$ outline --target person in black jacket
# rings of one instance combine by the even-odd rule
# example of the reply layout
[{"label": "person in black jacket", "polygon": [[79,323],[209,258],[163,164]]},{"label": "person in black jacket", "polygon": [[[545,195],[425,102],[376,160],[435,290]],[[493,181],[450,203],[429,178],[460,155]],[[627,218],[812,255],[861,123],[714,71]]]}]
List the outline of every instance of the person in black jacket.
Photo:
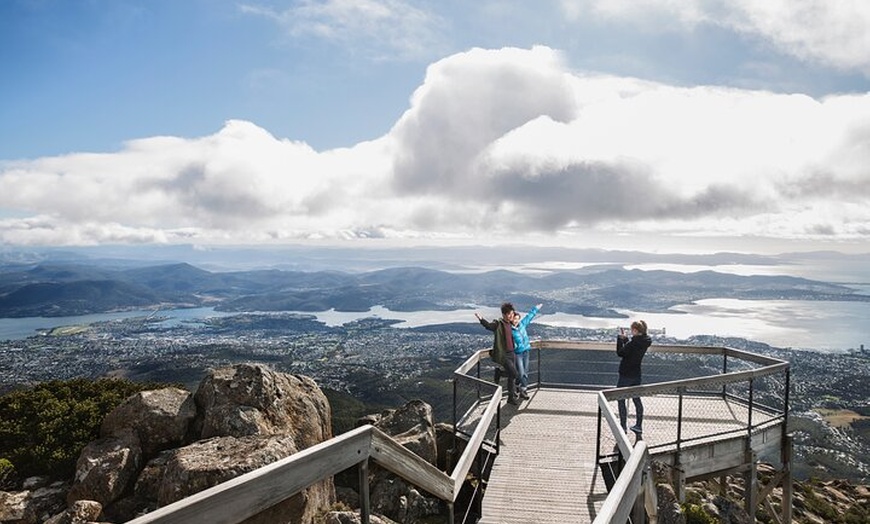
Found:
[{"label": "person in black jacket", "polygon": [[501,305],[502,318],[490,322],[475,312],[476,318],[483,327],[494,333],[493,346],[490,355],[492,359],[496,364],[494,381],[498,385],[503,368],[507,376],[508,404],[519,405],[516,382],[517,372],[515,351],[512,333],[512,320],[516,312],[512,303],[506,302]]},{"label": "person in black jacket", "polygon": [[[620,328],[620,333],[617,338],[616,352],[621,359],[617,387],[623,387],[640,385],[642,376],[641,369],[641,362],[652,342],[647,332],[647,325],[642,319],[631,323],[631,339],[629,340],[625,333],[624,328]],[[644,414],[643,404],[639,396],[632,398],[635,407],[636,423],[630,429],[638,435],[642,435],[643,412]],[[622,429],[626,432],[627,418],[627,407],[625,399],[620,399],[618,403],[619,416]]]}]

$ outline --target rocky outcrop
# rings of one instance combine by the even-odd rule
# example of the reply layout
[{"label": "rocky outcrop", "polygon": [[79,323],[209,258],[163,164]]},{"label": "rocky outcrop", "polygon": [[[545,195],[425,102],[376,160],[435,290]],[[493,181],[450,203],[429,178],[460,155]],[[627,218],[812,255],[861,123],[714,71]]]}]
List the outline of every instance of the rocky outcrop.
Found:
[{"label": "rocky outcrop", "polygon": [[131,428],[138,438],[142,452],[147,456],[152,456],[161,451],[182,445],[185,441],[190,424],[196,415],[196,410],[192,394],[182,389],[170,387],[158,390],[140,392],[131,396],[106,416],[101,424],[101,437],[118,437]]},{"label": "rocky outcrop", "polygon": [[42,483],[48,479],[34,477],[25,481],[26,485],[24,490],[15,492],[0,491],[0,522],[11,522],[23,524],[33,524],[42,523],[66,507],[66,494],[69,489],[69,483],[63,482],[55,482],[48,484]]},{"label": "rocky outcrop", "polygon": [[[99,519],[112,522],[124,522],[134,517],[264,466],[331,438],[331,411],[326,397],[311,378],[275,372],[263,365],[240,365],[210,371],[194,394],[173,387],[133,395],[106,416],[101,426],[101,438],[88,444],[80,455],[72,484],[41,486],[19,492],[0,492],[0,522],[23,524],[49,522],[53,524],[93,522]],[[249,524],[290,522],[304,524],[311,523],[335,502],[335,489],[330,478],[311,487],[245,522]]]},{"label": "rocky outcrop", "polygon": [[201,383],[195,395],[197,414],[195,426],[199,438],[205,439],[216,436],[287,435],[287,428],[293,428],[292,434],[299,450],[331,438],[331,411],[326,398],[312,379],[304,376],[275,373],[262,366],[252,365],[240,365],[212,371]]},{"label": "rocky outcrop", "polygon": [[47,520],[44,524],[81,524],[94,522],[98,519],[102,512],[102,505],[95,501],[89,501],[81,500],[75,502],[65,511]]},{"label": "rocky outcrop", "polygon": [[142,455],[139,438],[134,430],[129,427],[118,431],[116,436],[104,438],[90,443],[83,449],[77,462],[75,479],[67,496],[68,504],[81,500],[93,500],[104,506],[119,498],[141,469]]},{"label": "rocky outcrop", "polygon": [[[414,487],[395,475],[372,464],[369,481],[370,485],[371,506],[373,511],[398,522],[413,524],[442,513],[442,505],[440,500],[422,493]],[[371,424],[392,437],[404,446],[432,464],[437,465],[438,453],[435,426],[431,406],[419,400],[412,400],[400,408],[365,417],[360,420],[360,424]]]},{"label": "rocky outcrop", "polygon": [[[870,488],[866,485],[856,485],[844,480],[823,481],[812,479],[804,481],[794,481],[792,506],[793,520],[796,524],[845,524],[870,522]],[[686,488],[687,502],[683,506],[686,511],[710,521],[737,524],[749,523],[750,519],[744,508],[744,488],[742,476],[726,476],[724,491],[717,481],[706,481],[689,484]],[[756,511],[756,521],[761,522],[774,522],[769,509],[779,512],[782,505],[782,488],[778,486],[772,489],[769,496],[770,508],[761,505]],[[758,464],[759,483],[765,486],[772,482],[777,471],[771,464]]]}]

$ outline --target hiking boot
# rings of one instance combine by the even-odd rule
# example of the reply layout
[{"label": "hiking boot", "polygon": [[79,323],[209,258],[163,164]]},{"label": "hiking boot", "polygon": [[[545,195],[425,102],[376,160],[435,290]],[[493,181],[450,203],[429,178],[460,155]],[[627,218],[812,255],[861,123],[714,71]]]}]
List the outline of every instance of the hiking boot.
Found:
[{"label": "hiking boot", "polygon": [[521,390],[519,393],[519,397],[523,399],[529,399],[530,397],[526,391],[525,390]]},{"label": "hiking boot", "polygon": [[641,435],[643,432],[642,428],[638,425],[634,425],[629,429],[633,432],[639,435]]}]

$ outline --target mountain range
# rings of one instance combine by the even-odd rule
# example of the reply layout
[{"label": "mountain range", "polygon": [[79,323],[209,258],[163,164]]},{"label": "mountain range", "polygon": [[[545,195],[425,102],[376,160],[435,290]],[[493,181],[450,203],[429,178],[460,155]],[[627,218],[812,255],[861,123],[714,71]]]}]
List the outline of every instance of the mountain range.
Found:
[{"label": "mountain range", "polygon": [[844,285],[788,276],[738,275],[709,271],[687,272],[627,269],[619,264],[599,264],[575,270],[534,274],[503,270],[479,272],[452,272],[420,267],[399,267],[356,273],[330,270],[305,272],[274,269],[212,272],[182,262],[141,267],[110,267],[76,263],[8,264],[0,266],[0,318],[67,316],[135,309],[210,306],[222,311],[367,311],[378,304],[395,311],[449,310],[481,304],[496,305],[508,299],[519,303],[547,302],[550,309],[572,314],[617,318],[623,316],[615,310],[629,308],[655,312],[677,305],[710,298],[870,301],[870,297]]}]

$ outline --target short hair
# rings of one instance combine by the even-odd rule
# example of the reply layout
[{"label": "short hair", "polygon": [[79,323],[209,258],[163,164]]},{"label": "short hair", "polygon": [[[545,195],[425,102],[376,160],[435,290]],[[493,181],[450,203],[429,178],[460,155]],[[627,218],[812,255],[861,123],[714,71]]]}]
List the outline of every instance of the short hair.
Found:
[{"label": "short hair", "polygon": [[637,330],[640,334],[645,335],[647,334],[647,323],[643,320],[633,321],[630,328]]},{"label": "short hair", "polygon": [[504,315],[513,311],[515,311],[515,309],[512,303],[510,302],[506,302],[501,305],[501,311],[502,315]]}]

